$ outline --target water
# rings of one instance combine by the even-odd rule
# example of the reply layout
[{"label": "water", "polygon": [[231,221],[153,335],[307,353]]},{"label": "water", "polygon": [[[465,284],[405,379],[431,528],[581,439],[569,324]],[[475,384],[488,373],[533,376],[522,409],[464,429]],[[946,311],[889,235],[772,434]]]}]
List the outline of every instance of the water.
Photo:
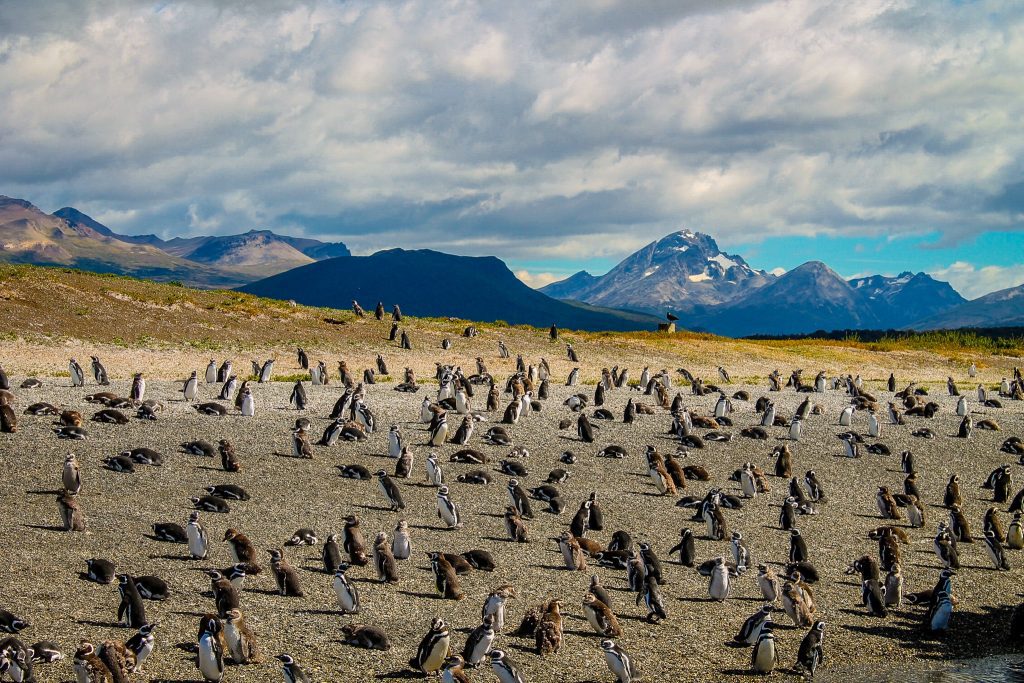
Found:
[{"label": "water", "polygon": [[865,668],[860,667],[819,673],[815,678],[815,683],[1024,683],[1024,658],[1020,655],[1000,655],[988,657],[948,662],[937,665],[927,664],[909,671],[904,667],[896,667],[888,668],[876,666]]}]

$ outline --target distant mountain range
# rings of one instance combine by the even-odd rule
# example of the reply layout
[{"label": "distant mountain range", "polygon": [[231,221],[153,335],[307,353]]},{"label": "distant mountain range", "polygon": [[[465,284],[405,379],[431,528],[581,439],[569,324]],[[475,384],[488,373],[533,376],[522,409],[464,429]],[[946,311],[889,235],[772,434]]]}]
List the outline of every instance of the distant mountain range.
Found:
[{"label": "distant mountain range", "polygon": [[130,236],[117,234],[89,216],[69,206],[48,215],[26,200],[0,196],[0,261],[69,266],[100,272],[113,272],[164,281],[181,281],[190,285],[204,287],[233,287],[322,259],[350,255],[347,247],[340,243],[325,243],[317,240],[281,236],[269,231],[251,231],[238,235],[177,238],[166,241],[154,235]]},{"label": "distant mountain range", "polygon": [[526,324],[543,327],[553,324],[566,328],[596,330],[633,330],[654,328],[660,320],[653,316],[559,301],[530,288],[522,282],[497,257],[475,257],[457,256],[434,251],[391,249],[368,256],[330,259],[300,267],[241,287],[241,291],[277,299],[293,299],[303,304],[346,308],[355,299],[369,311],[380,301],[389,307],[397,302],[404,313],[416,316],[450,316],[477,321],[503,320],[511,324]]},{"label": "distant mountain range", "polygon": [[681,328],[734,336],[803,334],[841,329],[917,329],[1024,326],[1024,286],[1006,289],[968,302],[947,283],[923,273],[904,272],[895,277],[876,275],[846,280],[823,263],[813,260],[779,276],[751,268],[741,256],[722,252],[711,236],[683,229],[645,246],[600,277],[584,271],[535,291],[525,285],[496,257],[459,257],[428,250],[390,250],[353,258],[345,244],[279,235],[263,229],[234,235],[163,239],[155,235],[122,236],[70,206],[48,215],[25,200],[0,196],[0,261],[67,266],[206,287],[239,288],[254,294],[318,305],[346,307],[356,298],[365,306],[399,303],[407,314],[526,324],[600,330],[652,329],[669,311],[679,316]]},{"label": "distant mountain range", "polygon": [[[682,327],[731,336],[800,334],[820,330],[909,328],[952,311],[967,303],[948,283],[936,280],[927,274],[904,272],[894,278],[880,275],[845,280],[826,265],[816,261],[806,263],[780,276],[751,269],[740,256],[724,253],[710,236],[685,230],[673,233],[640,249],[603,276],[596,277],[583,271],[539,290],[557,298],[611,306],[622,306],[659,315],[672,312],[679,316]],[[955,327],[955,319],[946,322]]]}]

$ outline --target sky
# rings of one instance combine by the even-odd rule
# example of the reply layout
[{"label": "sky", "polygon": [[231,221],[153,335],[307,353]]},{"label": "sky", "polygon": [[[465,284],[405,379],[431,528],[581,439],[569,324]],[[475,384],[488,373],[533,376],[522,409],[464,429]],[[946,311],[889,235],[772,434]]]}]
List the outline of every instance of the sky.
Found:
[{"label": "sky", "polygon": [[238,233],[254,227],[344,242],[358,255],[396,246],[499,257],[534,287],[583,269],[599,275],[642,245],[683,227],[714,235],[722,248],[765,270],[788,269],[810,259],[823,260],[844,276],[926,270],[971,298],[1024,280],[1024,2],[911,1],[552,0],[526,3],[419,0],[404,2],[242,0],[167,2],[116,0],[2,0],[0,15],[0,193],[27,199],[48,211],[71,204],[119,232],[165,236]]}]

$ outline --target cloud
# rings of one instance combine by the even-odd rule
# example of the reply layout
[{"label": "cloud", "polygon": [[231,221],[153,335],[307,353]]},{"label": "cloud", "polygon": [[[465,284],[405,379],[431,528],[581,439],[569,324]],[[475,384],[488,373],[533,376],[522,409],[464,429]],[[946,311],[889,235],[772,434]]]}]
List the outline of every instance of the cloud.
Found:
[{"label": "cloud", "polygon": [[979,267],[963,261],[958,261],[945,268],[932,269],[928,272],[937,279],[947,281],[963,296],[968,299],[973,299],[993,291],[1014,287],[1024,283],[1024,264],[1008,266],[983,266]]},{"label": "cloud", "polygon": [[439,3],[433,0],[382,1],[180,0],[157,4],[130,0],[58,0],[0,3],[0,140],[0,190],[52,210],[67,204],[106,217],[118,231],[164,235],[233,232],[259,227],[346,241],[359,253],[396,245],[528,259],[618,257],[685,224],[728,242],[752,243],[775,236],[939,234],[942,245],[954,245],[981,232],[1024,228],[1019,189],[1024,181],[1024,102],[1011,75],[1024,69],[1024,4],[871,2],[689,2]]},{"label": "cloud", "polygon": [[515,271],[516,277],[533,289],[538,289],[557,281],[564,279],[565,275],[560,275],[549,272],[541,272],[533,273],[524,269]]}]

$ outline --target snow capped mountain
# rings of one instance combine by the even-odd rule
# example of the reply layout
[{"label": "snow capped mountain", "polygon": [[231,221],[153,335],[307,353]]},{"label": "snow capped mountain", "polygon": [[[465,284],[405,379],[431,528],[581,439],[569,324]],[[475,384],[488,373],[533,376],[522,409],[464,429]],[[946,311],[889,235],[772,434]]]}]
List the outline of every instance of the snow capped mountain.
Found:
[{"label": "snow capped mountain", "polygon": [[938,315],[967,301],[947,283],[936,280],[929,275],[922,272],[916,274],[906,271],[895,277],[888,277],[880,275],[852,279],[848,282],[869,304],[876,313],[881,327],[902,327],[914,321]]},{"label": "snow capped mountain", "polygon": [[652,312],[660,315],[668,311],[687,312],[699,307],[719,305],[774,280],[772,275],[752,269],[741,257],[722,252],[713,238],[708,235],[688,230],[681,230],[649,244],[625,259],[607,274],[598,278],[584,277],[579,273],[566,280],[554,283],[540,290],[552,296],[574,299],[596,305]]}]

